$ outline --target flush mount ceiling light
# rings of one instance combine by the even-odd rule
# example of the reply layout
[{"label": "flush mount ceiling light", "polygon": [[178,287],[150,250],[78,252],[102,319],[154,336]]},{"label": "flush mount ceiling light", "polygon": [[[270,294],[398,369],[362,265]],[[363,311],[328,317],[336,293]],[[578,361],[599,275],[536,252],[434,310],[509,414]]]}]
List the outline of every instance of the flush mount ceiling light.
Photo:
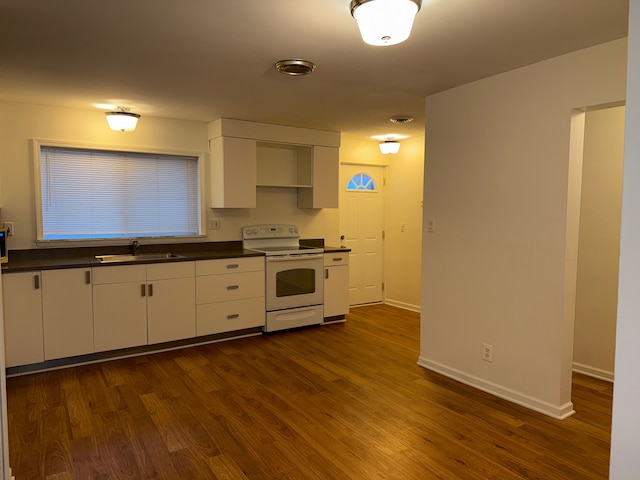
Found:
[{"label": "flush mount ceiling light", "polygon": [[382,154],[398,154],[400,147],[400,143],[396,140],[386,140],[378,144]]},{"label": "flush mount ceiling light", "polygon": [[376,46],[387,46],[401,43],[409,37],[415,16],[421,7],[422,0],[351,0],[350,6],[351,14],[356,20],[364,42]]},{"label": "flush mount ceiling light", "polygon": [[313,72],[316,65],[312,62],[306,60],[298,59],[291,59],[289,60],[282,60],[275,63],[274,66],[278,72],[286,75],[295,76],[307,75]]},{"label": "flush mount ceiling light", "polygon": [[110,128],[117,131],[131,131],[135,130],[140,114],[131,113],[127,107],[118,107],[117,111],[107,112],[105,115]]}]

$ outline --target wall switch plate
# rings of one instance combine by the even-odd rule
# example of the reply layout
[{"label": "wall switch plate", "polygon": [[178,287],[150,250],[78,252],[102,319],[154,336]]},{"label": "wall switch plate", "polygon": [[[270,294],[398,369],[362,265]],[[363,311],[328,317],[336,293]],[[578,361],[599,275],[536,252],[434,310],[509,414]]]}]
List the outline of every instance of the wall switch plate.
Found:
[{"label": "wall switch plate", "polygon": [[210,223],[209,228],[212,230],[220,230],[221,227],[221,223],[220,219],[213,219],[213,218],[209,220]]},{"label": "wall switch plate", "polygon": [[7,236],[13,236],[14,234],[14,222],[3,222],[3,228],[7,230]]},{"label": "wall switch plate", "polygon": [[428,219],[426,220],[427,232],[430,233],[434,233],[435,231],[435,220],[433,219]]},{"label": "wall switch plate", "polygon": [[487,344],[488,343],[483,343],[482,359],[485,361],[489,362],[493,362],[493,345]]}]

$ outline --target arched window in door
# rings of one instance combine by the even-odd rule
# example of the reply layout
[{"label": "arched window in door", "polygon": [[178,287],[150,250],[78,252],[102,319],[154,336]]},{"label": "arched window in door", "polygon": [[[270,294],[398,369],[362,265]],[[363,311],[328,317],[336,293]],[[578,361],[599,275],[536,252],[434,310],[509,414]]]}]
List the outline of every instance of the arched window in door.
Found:
[{"label": "arched window in door", "polygon": [[377,190],[375,182],[368,174],[364,173],[357,173],[350,179],[347,185],[347,191],[375,191]]}]

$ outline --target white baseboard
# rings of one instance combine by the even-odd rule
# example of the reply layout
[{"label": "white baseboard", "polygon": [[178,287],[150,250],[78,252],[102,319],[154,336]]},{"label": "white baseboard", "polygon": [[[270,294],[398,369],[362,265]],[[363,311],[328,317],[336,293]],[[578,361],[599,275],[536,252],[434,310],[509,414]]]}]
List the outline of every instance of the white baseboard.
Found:
[{"label": "white baseboard", "polygon": [[522,406],[557,419],[562,420],[574,414],[573,403],[569,402],[563,405],[555,405],[547,402],[490,382],[477,377],[446,366],[423,357],[419,357],[418,361],[418,365],[446,376],[462,383]]},{"label": "white baseboard", "polygon": [[415,312],[420,313],[421,311],[420,306],[397,301],[391,299],[385,298],[384,303],[388,305],[396,307]]},{"label": "white baseboard", "polygon": [[579,373],[602,380],[614,383],[614,372],[612,372],[593,367],[575,362],[573,362],[573,371]]}]

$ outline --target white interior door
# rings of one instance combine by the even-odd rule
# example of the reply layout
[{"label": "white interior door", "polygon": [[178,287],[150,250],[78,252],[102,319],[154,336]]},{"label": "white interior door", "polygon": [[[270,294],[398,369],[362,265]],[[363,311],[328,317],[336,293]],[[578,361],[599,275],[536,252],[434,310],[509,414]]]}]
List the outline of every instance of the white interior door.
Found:
[{"label": "white interior door", "polygon": [[340,174],[341,197],[340,202],[340,225],[341,243],[351,250],[349,263],[349,305],[383,302],[383,237],[384,215],[384,167],[353,165],[341,165]]}]

